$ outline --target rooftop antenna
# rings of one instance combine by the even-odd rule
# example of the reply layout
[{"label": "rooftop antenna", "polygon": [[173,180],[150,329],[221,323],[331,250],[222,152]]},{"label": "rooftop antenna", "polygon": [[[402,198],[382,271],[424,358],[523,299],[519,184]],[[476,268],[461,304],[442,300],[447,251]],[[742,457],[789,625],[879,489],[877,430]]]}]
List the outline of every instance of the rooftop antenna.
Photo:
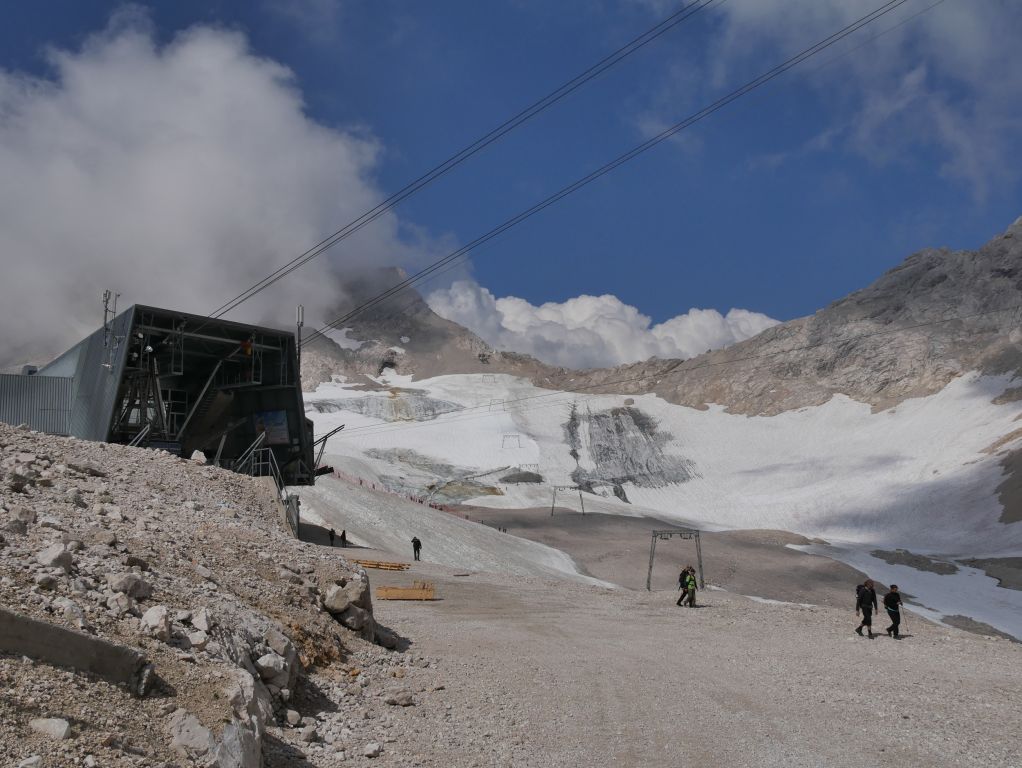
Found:
[{"label": "rooftop antenna", "polygon": [[301,357],[302,329],[304,325],[304,306],[300,304],[296,306],[296,320],[297,332],[296,336],[297,342],[296,346],[299,365],[300,365]]}]

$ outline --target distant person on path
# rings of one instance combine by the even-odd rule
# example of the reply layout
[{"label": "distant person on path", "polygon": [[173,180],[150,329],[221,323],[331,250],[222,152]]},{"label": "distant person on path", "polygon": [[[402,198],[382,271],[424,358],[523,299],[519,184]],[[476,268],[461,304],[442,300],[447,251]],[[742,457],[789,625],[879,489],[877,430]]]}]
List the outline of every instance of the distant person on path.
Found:
[{"label": "distant person on path", "polygon": [[883,601],[889,617],[893,623],[886,630],[887,634],[895,639],[900,639],[899,630],[901,620],[900,611],[902,604],[902,599],[898,589],[897,585],[892,584],[888,593],[884,596]]},{"label": "distant person on path", "polygon": [[678,585],[681,592],[676,604],[678,607],[682,606],[688,595],[686,583],[688,574],[688,566],[682,569],[679,575]]},{"label": "distant person on path", "polygon": [[687,570],[686,585],[688,599],[687,604],[688,607],[696,607],[696,601],[697,581],[695,575],[695,571],[692,566],[688,566]]},{"label": "distant person on path", "polygon": [[342,548],[346,548],[348,545],[347,541],[346,530],[342,530],[340,537],[340,544]]},{"label": "distant person on path", "polygon": [[863,637],[863,627],[867,627],[868,637],[872,640],[874,637],[871,627],[872,618],[872,614],[877,608],[877,599],[874,587],[874,583],[871,579],[867,579],[864,584],[857,587],[856,611],[857,616],[861,611],[862,619],[860,625],[855,629],[856,633]]},{"label": "distant person on path", "polygon": [[413,537],[411,541],[413,549],[414,560],[419,562],[422,543],[417,537]]},{"label": "distant person on path", "polygon": [[332,527],[328,532],[329,543],[332,548],[334,545],[335,535],[335,531]]}]

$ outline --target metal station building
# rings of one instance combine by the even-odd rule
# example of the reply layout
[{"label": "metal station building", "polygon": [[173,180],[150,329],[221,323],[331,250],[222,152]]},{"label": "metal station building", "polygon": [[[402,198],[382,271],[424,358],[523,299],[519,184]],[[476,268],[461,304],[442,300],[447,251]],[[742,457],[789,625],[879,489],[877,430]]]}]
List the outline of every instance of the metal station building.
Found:
[{"label": "metal station building", "polygon": [[[315,473],[312,422],[305,417],[295,333],[136,304],[105,322],[104,326],[42,368],[25,370],[22,375],[0,375],[0,420],[12,424],[26,423],[35,430],[85,439],[159,448],[187,457],[200,450],[214,464],[254,474],[274,474],[282,485],[313,484]],[[273,466],[253,467],[256,460]]]}]

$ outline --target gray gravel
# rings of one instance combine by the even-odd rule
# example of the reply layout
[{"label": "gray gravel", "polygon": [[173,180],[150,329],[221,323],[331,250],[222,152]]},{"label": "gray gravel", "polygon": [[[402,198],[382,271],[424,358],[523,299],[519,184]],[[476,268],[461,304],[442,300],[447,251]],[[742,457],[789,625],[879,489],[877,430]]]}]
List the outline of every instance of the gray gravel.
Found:
[{"label": "gray gravel", "polygon": [[899,642],[882,636],[872,641],[854,636],[855,614],[833,608],[759,603],[720,591],[702,591],[698,610],[675,608],[673,592],[644,593],[529,580],[511,582],[482,574],[454,579],[434,566],[422,566],[415,575],[436,578],[444,600],[431,604],[377,602],[377,617],[415,640],[414,648],[440,660],[451,723],[422,743],[424,765],[637,766],[697,765],[704,766],[1022,766],[1022,748],[1016,734],[1022,717],[1022,648],[1003,640],[981,638],[907,616],[908,635]]}]

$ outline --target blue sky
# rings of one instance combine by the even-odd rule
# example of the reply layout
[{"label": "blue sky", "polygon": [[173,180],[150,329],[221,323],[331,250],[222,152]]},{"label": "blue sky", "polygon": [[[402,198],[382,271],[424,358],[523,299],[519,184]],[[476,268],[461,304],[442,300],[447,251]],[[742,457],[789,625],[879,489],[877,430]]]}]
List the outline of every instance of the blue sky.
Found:
[{"label": "blue sky", "polygon": [[[976,248],[1022,213],[1019,173],[1010,160],[1019,156],[1022,81],[1009,50],[1022,28],[1008,1],[949,0],[845,57],[838,48],[726,109],[472,254],[472,278],[497,297],[519,297],[532,306],[609,293],[659,323],[696,308],[743,308],[782,320],[802,316],[866,284],[920,247]],[[288,68],[308,121],[363,141],[372,156],[356,174],[377,195],[391,192],[681,6],[659,0],[516,0],[512,2],[265,0],[250,2],[176,2],[141,4],[157,49],[198,25],[243,37],[252,59],[267,59]],[[395,261],[415,265],[474,237],[691,112],[870,9],[881,0],[728,0],[685,23],[398,208],[393,226]],[[125,10],[122,3],[67,1],[11,5],[0,29],[0,68],[13,78],[61,82],[48,51],[79,52]],[[278,254],[283,262],[351,218],[341,205],[332,219],[328,203]],[[846,50],[931,4],[933,0],[912,0],[842,49]],[[339,267],[359,254],[338,252],[330,257]]]}]

